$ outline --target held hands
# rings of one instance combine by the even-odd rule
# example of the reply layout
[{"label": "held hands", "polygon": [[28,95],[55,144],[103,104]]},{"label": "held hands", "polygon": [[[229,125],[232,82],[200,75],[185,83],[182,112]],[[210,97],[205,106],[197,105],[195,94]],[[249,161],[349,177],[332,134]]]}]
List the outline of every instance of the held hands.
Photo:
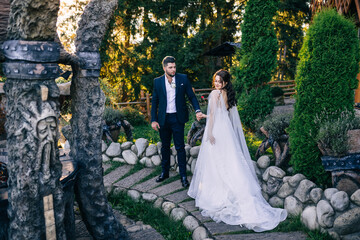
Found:
[{"label": "held hands", "polygon": [[159,131],[160,127],[158,123],[158,122],[155,121],[151,123],[151,126],[155,131]]},{"label": "held hands", "polygon": [[197,121],[201,121],[200,120],[207,117],[207,115],[206,115],[201,112],[197,112],[196,115]]}]

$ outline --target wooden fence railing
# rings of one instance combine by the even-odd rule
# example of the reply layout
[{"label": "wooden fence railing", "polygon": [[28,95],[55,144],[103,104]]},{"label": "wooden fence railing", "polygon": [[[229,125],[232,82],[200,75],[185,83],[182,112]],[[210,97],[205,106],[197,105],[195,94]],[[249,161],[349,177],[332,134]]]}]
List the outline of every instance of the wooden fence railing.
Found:
[{"label": "wooden fence railing", "polygon": [[[123,102],[114,104],[114,105],[119,107],[126,106],[139,106],[141,112],[145,115],[146,119],[150,121],[151,117],[151,102],[152,98],[149,93],[144,93],[142,90],[140,94],[141,96],[139,100],[140,101],[132,102]],[[285,81],[273,81],[268,83],[273,87],[277,86],[283,89],[285,98],[286,97],[290,97],[295,94],[295,81],[293,80],[289,80]],[[196,95],[200,95],[205,97],[203,98],[207,98],[210,93],[213,89],[211,88],[204,88],[202,89],[193,89]]]},{"label": "wooden fence railing", "polygon": [[284,95],[285,97],[289,97],[293,96],[296,92],[295,91],[295,80],[288,80],[284,81],[272,81],[268,83],[271,87],[275,87],[276,86],[282,88],[283,92],[284,90]]}]

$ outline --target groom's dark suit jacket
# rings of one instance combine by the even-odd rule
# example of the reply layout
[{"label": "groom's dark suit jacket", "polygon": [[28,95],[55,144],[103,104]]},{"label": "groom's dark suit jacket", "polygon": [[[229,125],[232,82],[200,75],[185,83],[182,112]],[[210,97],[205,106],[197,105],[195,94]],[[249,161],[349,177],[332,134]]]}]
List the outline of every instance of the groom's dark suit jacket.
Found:
[{"label": "groom's dark suit jacket", "polygon": [[[185,98],[185,94],[187,95],[195,110],[200,110],[199,104],[193,91],[189,80],[185,74],[176,73],[175,77],[176,87],[175,101],[176,103],[177,118],[180,123],[186,123],[189,119],[188,115],[188,111]],[[152,99],[151,118],[151,122],[155,121],[158,122],[161,127],[165,124],[165,120],[167,104],[167,96],[165,84],[165,74],[155,79],[154,80],[154,86]]]}]

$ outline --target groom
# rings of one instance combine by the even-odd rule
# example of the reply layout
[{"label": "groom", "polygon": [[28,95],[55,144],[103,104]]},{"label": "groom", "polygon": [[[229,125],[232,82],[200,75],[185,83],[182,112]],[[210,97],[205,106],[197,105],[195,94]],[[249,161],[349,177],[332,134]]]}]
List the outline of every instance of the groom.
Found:
[{"label": "groom", "polygon": [[189,184],[186,175],[186,157],[184,141],[184,126],[188,119],[188,111],[185,98],[185,93],[195,109],[197,119],[199,120],[203,115],[200,109],[199,104],[193,91],[189,80],[185,74],[176,73],[176,67],[175,58],[171,56],[166,56],[162,62],[163,69],[165,74],[155,79],[154,84],[152,100],[151,117],[151,125],[154,130],[159,131],[162,144],[161,152],[162,154],[162,173],[156,180],[156,182],[161,182],[169,177],[170,161],[170,146],[172,134],[178,158],[178,163],[182,186],[186,188]]}]

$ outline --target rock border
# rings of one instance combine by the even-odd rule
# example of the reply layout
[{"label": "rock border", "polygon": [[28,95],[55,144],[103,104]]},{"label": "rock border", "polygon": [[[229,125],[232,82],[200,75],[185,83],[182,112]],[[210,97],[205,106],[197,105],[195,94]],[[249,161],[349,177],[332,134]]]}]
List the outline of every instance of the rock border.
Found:
[{"label": "rock border", "polygon": [[[102,140],[102,156],[103,162],[107,162],[111,160],[132,165],[140,163],[146,167],[156,167],[161,165],[161,147],[162,145],[160,141],[156,144],[149,144],[148,140],[144,138],[138,138],[135,143],[127,141],[121,144],[116,142],[112,142],[109,146]],[[198,153],[199,155],[200,146],[191,147],[186,144],[185,146],[186,158],[187,166],[186,164],[187,171],[191,171],[193,173],[196,164]],[[170,169],[179,172],[177,157],[177,153],[174,145],[171,149],[170,164]]]},{"label": "rock border", "polygon": [[[352,239],[352,236],[360,236],[360,188],[349,197],[347,193],[334,188],[329,188],[324,190],[316,186],[316,184],[309,180],[302,174],[296,174],[292,176],[286,176],[286,172],[275,166],[270,166],[270,160],[269,156],[261,156],[254,164],[255,169],[262,191],[263,196],[269,203],[273,207],[285,208],[290,216],[301,215],[301,221],[309,230],[319,230],[327,233],[336,240],[345,239]],[[161,165],[161,142],[149,145],[148,139],[140,138],[134,142],[113,143],[108,146],[103,142],[102,153],[103,151],[103,161],[106,162],[112,158],[113,160],[133,165],[139,162],[146,167],[155,167]],[[176,220],[182,220],[185,227],[192,232],[192,238],[195,240],[209,240],[211,235],[203,225],[189,212],[175,204],[151,193],[144,192],[139,192],[135,190],[115,187],[114,191],[121,191],[125,190],[130,197],[135,201],[142,199],[149,202],[154,202],[154,207],[161,208],[170,217]],[[191,147],[187,144],[185,147],[187,163],[187,170],[193,173],[195,168],[200,148],[200,146]],[[171,147],[171,169],[179,172],[175,147]]]}]

